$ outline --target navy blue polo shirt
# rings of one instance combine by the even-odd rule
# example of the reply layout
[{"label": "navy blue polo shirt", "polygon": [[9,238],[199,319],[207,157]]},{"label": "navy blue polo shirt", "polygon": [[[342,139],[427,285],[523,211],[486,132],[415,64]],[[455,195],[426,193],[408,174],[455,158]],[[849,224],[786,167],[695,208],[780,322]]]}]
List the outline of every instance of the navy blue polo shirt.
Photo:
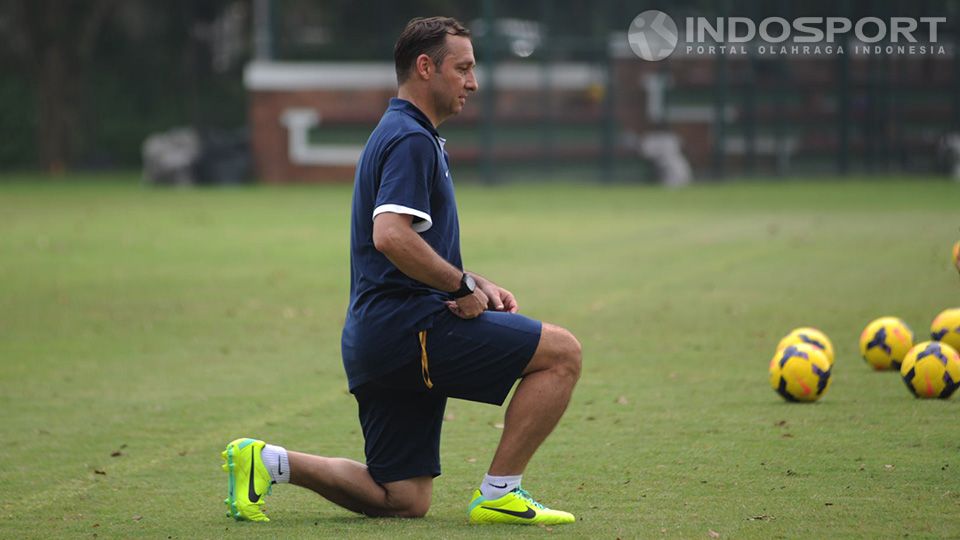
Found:
[{"label": "navy blue polo shirt", "polygon": [[444,303],[449,297],[448,293],[432,288],[405,275],[373,246],[373,220],[379,213],[388,212],[413,215],[413,229],[443,258],[458,268],[462,268],[459,240],[459,227],[448,156],[443,147],[444,141],[425,115],[409,101],[392,97],[387,110],[370,136],[361,154],[355,175],[351,222],[351,277],[350,300],[342,336],[343,363],[351,390],[375,377],[386,374],[417,358],[417,333],[430,327],[434,315],[446,309]]}]

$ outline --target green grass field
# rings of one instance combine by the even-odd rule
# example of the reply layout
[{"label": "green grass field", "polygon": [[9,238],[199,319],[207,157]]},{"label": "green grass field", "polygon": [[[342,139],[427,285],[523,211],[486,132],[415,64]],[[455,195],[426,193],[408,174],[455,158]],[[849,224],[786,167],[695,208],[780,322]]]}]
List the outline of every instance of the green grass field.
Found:
[{"label": "green grass field", "polygon": [[[218,453],[231,438],[250,435],[302,451],[363,459],[354,399],[347,393],[339,356],[339,336],[348,293],[349,186],[159,191],[140,187],[133,176],[106,179],[7,178],[0,183],[0,404],[4,413],[0,451],[0,537],[311,538],[323,537],[444,538],[470,537],[689,538],[748,538],[939,538],[960,536],[960,450],[958,401],[916,401],[894,373],[873,373],[857,354],[857,335],[872,317],[900,315],[923,337],[937,311],[960,304],[960,282],[948,259],[951,244],[960,237],[960,185],[934,180],[732,183],[671,192],[651,187],[540,184],[457,188],[466,265],[516,292],[524,313],[569,327],[585,345],[584,373],[569,411],[526,472],[524,485],[550,506],[573,511],[579,522],[562,528],[469,527],[464,508],[498,441],[501,408],[451,401],[442,448],[444,473],[435,484],[433,508],[424,520],[369,519],[353,515],[293,486],[280,486],[267,501],[271,524],[236,523],[224,517],[225,480]],[[821,402],[810,405],[785,404],[767,384],[767,364],[781,335],[801,324],[819,326],[838,348],[833,385]]]}]

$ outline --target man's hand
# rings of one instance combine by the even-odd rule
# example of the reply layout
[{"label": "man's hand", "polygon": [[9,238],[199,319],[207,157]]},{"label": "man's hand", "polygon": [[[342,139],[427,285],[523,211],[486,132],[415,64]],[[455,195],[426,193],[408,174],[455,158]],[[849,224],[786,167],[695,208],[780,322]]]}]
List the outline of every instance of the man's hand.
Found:
[{"label": "man's hand", "polygon": [[477,288],[484,291],[488,299],[488,308],[492,310],[501,311],[512,313],[517,313],[519,309],[514,295],[509,291],[482,277],[472,273],[477,283]]},{"label": "man's hand", "polygon": [[490,301],[487,295],[482,288],[478,285],[473,293],[455,300],[446,301],[446,303],[451,312],[464,319],[471,319],[476,317],[486,310]]}]

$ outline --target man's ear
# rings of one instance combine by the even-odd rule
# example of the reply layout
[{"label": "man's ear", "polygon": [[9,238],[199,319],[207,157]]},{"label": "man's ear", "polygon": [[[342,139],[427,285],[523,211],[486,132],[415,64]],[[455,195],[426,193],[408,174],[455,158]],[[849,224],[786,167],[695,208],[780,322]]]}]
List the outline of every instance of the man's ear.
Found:
[{"label": "man's ear", "polygon": [[431,58],[425,54],[420,54],[415,61],[415,69],[418,76],[424,79],[428,79],[430,78],[435,67]]}]

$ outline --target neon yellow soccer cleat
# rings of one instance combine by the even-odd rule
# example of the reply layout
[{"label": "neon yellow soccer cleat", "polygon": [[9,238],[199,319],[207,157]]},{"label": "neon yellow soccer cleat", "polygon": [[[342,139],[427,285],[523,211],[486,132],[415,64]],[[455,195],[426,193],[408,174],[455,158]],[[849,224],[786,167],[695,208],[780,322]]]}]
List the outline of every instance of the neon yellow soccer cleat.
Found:
[{"label": "neon yellow soccer cleat", "polygon": [[268,522],[269,518],[262,512],[263,497],[271,492],[271,478],[261,459],[261,452],[265,445],[264,441],[247,438],[241,438],[230,442],[222,453],[224,463],[222,467],[229,475],[228,498],[223,501],[228,507],[227,517],[231,517],[238,521],[257,521]]},{"label": "neon yellow soccer cleat", "polygon": [[471,523],[494,523],[548,525],[571,523],[575,522],[575,517],[567,512],[546,508],[535,500],[524,490],[518,487],[500,498],[493,500],[488,500],[483,497],[479,489],[475,490],[468,508],[469,519]]}]

